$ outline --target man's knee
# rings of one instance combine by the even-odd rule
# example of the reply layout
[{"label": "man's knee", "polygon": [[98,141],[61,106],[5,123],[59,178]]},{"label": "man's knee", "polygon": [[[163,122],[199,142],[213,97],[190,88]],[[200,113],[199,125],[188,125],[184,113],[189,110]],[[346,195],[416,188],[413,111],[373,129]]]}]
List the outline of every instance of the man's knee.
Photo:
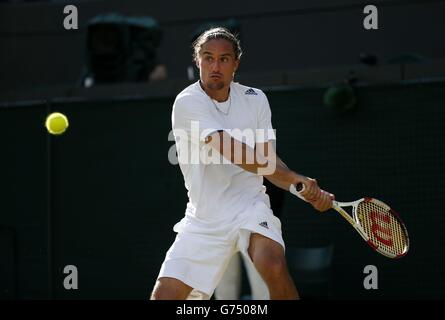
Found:
[{"label": "man's knee", "polygon": [[164,277],[158,279],[156,283],[150,298],[152,300],[185,300],[188,296],[192,290],[192,288],[181,281],[177,279]]},{"label": "man's knee", "polygon": [[263,253],[258,255],[254,261],[255,266],[262,275],[263,276],[271,279],[275,279],[279,278],[284,275],[287,269],[286,264],[285,258],[274,254],[269,254],[266,252]]},{"label": "man's knee", "polygon": [[255,266],[263,277],[267,277],[272,279],[276,279],[285,274],[287,269],[285,256],[284,254],[284,250],[281,245],[272,240],[255,234],[255,238],[252,239],[251,243],[251,247],[249,253]]}]

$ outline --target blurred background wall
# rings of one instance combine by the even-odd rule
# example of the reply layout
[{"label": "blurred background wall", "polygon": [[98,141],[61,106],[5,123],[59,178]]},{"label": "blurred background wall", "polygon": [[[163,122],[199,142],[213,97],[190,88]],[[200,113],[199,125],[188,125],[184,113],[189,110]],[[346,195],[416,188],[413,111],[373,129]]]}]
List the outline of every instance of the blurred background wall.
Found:
[{"label": "blurred background wall", "polygon": [[[364,30],[363,25],[365,1],[331,0],[301,1],[277,0],[272,4],[268,1],[231,1],[215,4],[200,0],[191,2],[177,0],[167,2],[158,0],[136,1],[91,0],[87,1],[16,1],[0,3],[0,28],[1,68],[0,89],[4,91],[31,89],[47,85],[75,86],[85,65],[86,43],[86,24],[98,14],[116,12],[126,15],[150,15],[158,21],[163,30],[163,39],[158,51],[158,57],[167,67],[170,78],[187,79],[187,69],[191,64],[190,42],[195,32],[202,24],[235,19],[240,27],[240,33],[245,53],[239,73],[277,73],[282,74],[286,71],[328,68],[349,68],[360,63],[359,57],[361,53],[375,53],[378,57],[378,65],[386,65],[388,60],[407,52],[419,54],[430,61],[445,59],[445,45],[443,40],[445,1],[373,1],[379,10],[379,30]],[[63,7],[69,3],[77,6],[79,17],[79,30],[65,30],[63,26]]]}]

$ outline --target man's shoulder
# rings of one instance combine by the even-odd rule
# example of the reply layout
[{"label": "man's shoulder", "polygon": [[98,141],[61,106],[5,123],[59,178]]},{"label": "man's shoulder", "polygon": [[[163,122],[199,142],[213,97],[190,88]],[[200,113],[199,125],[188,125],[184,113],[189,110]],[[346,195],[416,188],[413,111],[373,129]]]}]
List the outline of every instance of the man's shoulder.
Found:
[{"label": "man's shoulder", "polygon": [[178,94],[175,99],[173,106],[173,112],[175,113],[182,112],[186,112],[186,110],[192,111],[193,110],[197,111],[207,107],[206,103],[207,103],[206,97],[200,88],[198,83],[193,83]]},{"label": "man's shoulder", "polygon": [[187,87],[183,90],[176,96],[175,103],[176,104],[181,103],[179,104],[194,102],[203,102],[205,97],[201,91],[198,83],[193,83]]},{"label": "man's shoulder", "polygon": [[265,96],[264,92],[260,89],[244,85],[241,84],[236,82],[233,82],[232,84],[234,89],[240,94],[249,97],[256,97],[261,98]]}]

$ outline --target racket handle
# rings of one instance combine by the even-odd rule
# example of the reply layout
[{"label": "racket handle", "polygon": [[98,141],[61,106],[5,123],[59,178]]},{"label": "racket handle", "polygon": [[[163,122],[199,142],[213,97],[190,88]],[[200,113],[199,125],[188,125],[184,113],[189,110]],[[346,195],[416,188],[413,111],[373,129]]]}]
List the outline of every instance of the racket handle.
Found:
[{"label": "racket handle", "polygon": [[297,192],[301,192],[304,191],[305,187],[303,183],[299,182],[296,186],[296,188]]},{"label": "racket handle", "polygon": [[[298,197],[303,200],[307,202],[310,202],[304,198],[301,194],[301,192],[305,190],[305,186],[304,184],[300,182],[295,186],[292,183],[290,186],[290,192]],[[336,211],[343,210],[340,208],[340,204],[337,201],[333,200],[332,203],[332,208],[338,210]],[[344,203],[342,204],[345,205],[351,205],[348,203],[349,204]]]},{"label": "racket handle", "polygon": [[305,187],[303,183],[302,184],[301,182],[296,185],[291,184],[290,187],[290,192],[298,197],[303,200],[307,202],[308,202],[301,194],[302,191],[304,191]]}]

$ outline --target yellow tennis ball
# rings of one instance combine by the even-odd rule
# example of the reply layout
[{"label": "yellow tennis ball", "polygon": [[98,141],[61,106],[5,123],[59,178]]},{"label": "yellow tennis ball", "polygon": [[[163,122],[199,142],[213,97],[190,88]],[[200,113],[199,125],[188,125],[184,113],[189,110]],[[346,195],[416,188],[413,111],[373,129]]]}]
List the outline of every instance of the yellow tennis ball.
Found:
[{"label": "yellow tennis ball", "polygon": [[69,125],[69,123],[67,117],[63,114],[58,112],[54,112],[47,116],[46,120],[45,125],[49,133],[55,135],[59,135],[65,132]]}]

